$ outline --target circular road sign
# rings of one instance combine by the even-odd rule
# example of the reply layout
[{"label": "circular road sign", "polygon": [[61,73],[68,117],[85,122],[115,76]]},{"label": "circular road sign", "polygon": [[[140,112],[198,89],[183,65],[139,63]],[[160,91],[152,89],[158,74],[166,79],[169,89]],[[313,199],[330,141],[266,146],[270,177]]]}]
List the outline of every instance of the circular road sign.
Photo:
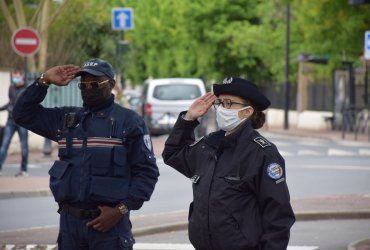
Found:
[{"label": "circular road sign", "polygon": [[21,56],[29,56],[35,54],[38,50],[40,46],[40,39],[38,33],[34,29],[27,27],[25,28],[20,28],[15,31],[12,36],[11,41],[12,46],[15,52]]}]

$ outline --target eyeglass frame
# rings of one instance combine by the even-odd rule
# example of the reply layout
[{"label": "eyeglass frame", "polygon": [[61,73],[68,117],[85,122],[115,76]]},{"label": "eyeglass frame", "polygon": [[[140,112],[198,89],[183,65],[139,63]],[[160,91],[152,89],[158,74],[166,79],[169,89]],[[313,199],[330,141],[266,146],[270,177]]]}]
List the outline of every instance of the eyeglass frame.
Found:
[{"label": "eyeglass frame", "polygon": [[[221,102],[221,98],[220,100],[219,98],[215,100],[212,105],[216,110],[221,104],[224,108],[229,109],[230,109],[233,104],[238,104],[244,106],[244,107],[249,106],[251,105],[243,103],[235,102],[234,102],[230,99],[223,99]],[[228,104],[224,103],[225,101],[229,102]],[[220,103],[215,103],[218,101]]]},{"label": "eyeglass frame", "polygon": [[[93,89],[99,89],[101,85],[105,84],[105,83],[109,82],[109,79],[107,79],[100,82],[96,81],[84,81],[86,82],[80,81],[78,84],[79,89],[90,89],[95,88]],[[98,84],[94,86],[96,87],[93,87],[92,83],[96,83]],[[86,85],[86,87],[81,87],[81,85]]]}]

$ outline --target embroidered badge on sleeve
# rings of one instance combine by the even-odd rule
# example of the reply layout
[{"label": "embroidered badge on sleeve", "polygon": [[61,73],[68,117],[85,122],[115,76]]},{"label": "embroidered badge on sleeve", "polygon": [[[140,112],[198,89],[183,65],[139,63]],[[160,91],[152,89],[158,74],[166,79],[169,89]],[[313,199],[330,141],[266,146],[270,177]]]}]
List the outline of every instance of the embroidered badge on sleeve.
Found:
[{"label": "embroidered badge on sleeve", "polygon": [[146,134],[143,138],[145,146],[147,147],[149,151],[152,151],[152,145],[150,137],[150,135]]},{"label": "embroidered badge on sleeve", "polygon": [[277,184],[285,180],[283,177],[284,172],[282,167],[277,163],[272,163],[267,166],[267,173],[270,178],[277,181],[274,182]]}]

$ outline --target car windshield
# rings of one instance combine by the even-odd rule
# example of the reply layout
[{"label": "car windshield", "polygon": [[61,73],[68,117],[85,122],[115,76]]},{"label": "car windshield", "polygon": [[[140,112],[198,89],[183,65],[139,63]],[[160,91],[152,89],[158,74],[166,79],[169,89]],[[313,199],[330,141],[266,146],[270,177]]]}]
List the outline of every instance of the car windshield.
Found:
[{"label": "car windshield", "polygon": [[196,85],[186,84],[171,84],[169,85],[159,85],[155,87],[153,96],[158,99],[161,100],[192,100],[197,98],[201,96],[200,88]]}]

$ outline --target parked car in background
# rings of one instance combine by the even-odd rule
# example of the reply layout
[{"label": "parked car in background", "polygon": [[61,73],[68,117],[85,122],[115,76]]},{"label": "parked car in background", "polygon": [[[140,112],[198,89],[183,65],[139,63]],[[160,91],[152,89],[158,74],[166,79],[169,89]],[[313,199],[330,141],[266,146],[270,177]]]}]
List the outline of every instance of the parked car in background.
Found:
[{"label": "parked car in background", "polygon": [[141,115],[142,100],[141,96],[141,92],[136,90],[125,90],[124,92],[124,96],[127,101],[128,105],[128,108],[135,111],[140,115]]},{"label": "parked car in background", "polygon": [[[200,79],[196,78],[161,78],[157,79],[148,79],[144,82],[142,98],[142,115],[152,135],[159,135],[169,133],[174,125],[180,112],[188,109],[193,101],[206,93],[204,82]],[[196,136],[199,137],[206,134],[207,120],[205,116],[200,122],[202,123],[196,128]]]}]

